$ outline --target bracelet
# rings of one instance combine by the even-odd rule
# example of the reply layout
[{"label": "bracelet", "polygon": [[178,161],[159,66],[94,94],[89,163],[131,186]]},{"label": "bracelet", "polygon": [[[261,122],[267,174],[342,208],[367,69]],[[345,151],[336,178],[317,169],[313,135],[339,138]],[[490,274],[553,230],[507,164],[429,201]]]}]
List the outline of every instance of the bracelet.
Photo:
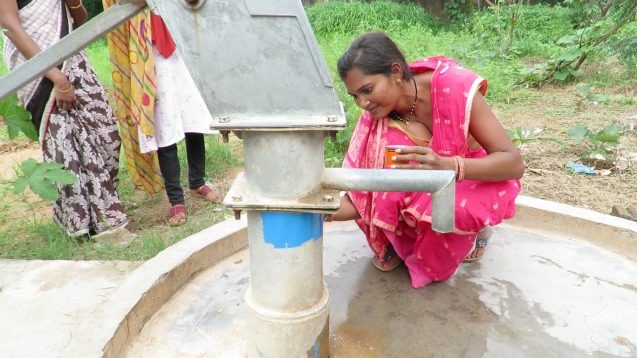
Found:
[{"label": "bracelet", "polygon": [[453,157],[456,161],[457,170],[456,173],[456,182],[460,182],[464,180],[465,172],[465,165],[464,158],[460,156],[457,155]]},{"label": "bracelet", "polygon": [[332,214],[324,214],[323,221],[328,222],[332,222],[334,219],[334,215]]},{"label": "bracelet", "polygon": [[453,156],[455,157],[452,157],[454,161],[454,171],[456,174],[456,181],[458,176],[459,170],[459,161],[457,157],[458,156]]},{"label": "bracelet", "polygon": [[57,92],[62,93],[66,93],[70,92],[74,89],[72,84],[70,84],[68,88],[63,90],[56,88],[55,89]]},{"label": "bracelet", "polygon": [[67,5],[69,9],[77,9],[83,6],[83,3],[80,1],[78,5],[72,6],[71,7],[68,3]]}]

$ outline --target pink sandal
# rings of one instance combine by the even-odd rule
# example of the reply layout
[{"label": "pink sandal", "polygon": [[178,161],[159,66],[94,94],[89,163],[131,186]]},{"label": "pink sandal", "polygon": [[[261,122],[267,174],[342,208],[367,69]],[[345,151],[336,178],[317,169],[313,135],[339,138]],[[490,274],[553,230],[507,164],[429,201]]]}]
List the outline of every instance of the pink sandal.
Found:
[{"label": "pink sandal", "polygon": [[170,208],[169,213],[169,217],[167,221],[170,226],[179,226],[185,224],[187,221],[186,209],[185,205],[181,204],[175,204]]},{"label": "pink sandal", "polygon": [[219,203],[222,201],[222,197],[220,193],[215,190],[214,190],[207,185],[203,185],[197,189],[190,189],[190,193],[198,195],[204,198],[205,200],[217,203]]}]

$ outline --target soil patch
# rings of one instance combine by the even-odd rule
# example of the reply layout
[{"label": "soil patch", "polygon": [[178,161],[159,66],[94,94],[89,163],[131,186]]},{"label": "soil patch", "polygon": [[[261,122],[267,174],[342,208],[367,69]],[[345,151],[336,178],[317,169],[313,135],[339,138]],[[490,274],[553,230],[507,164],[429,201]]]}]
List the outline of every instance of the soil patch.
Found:
[{"label": "soil patch", "polygon": [[605,88],[603,93],[610,95],[632,96],[633,104],[625,104],[613,102],[606,104],[597,104],[584,101],[577,93],[573,85],[560,88],[545,88],[541,90],[529,91],[526,99],[496,109],[504,128],[512,129],[518,126],[544,129],[540,137],[552,137],[562,142],[539,140],[530,143],[521,150],[527,169],[522,181],[522,194],[525,195],[591,209],[603,213],[610,213],[613,205],[627,207],[637,204],[637,163],[634,158],[637,148],[637,133],[633,128],[622,135],[618,151],[625,157],[624,168],[613,168],[604,175],[588,175],[571,173],[565,166],[568,161],[577,162],[581,154],[587,151],[584,146],[574,144],[567,134],[568,129],[578,124],[583,124],[594,130],[598,130],[613,122],[628,126],[637,112],[637,105],[634,101],[635,93],[625,87]]}]

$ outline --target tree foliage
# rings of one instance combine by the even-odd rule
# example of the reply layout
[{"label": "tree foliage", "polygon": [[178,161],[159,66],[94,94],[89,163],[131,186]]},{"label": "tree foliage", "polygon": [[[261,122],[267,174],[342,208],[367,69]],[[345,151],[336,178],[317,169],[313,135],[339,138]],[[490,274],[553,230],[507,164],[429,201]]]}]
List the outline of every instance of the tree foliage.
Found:
[{"label": "tree foliage", "polygon": [[[562,49],[559,53],[550,58],[544,63],[538,64],[524,70],[525,82],[540,86],[546,83],[565,82],[581,76],[579,70],[582,65],[590,56],[603,51],[612,52],[623,58],[635,58],[637,54],[637,49],[631,45],[637,44],[637,33],[614,39],[613,36],[620,32],[625,26],[636,21],[637,13],[637,0],[566,0],[565,3],[572,7],[575,18],[576,27],[573,32],[558,39],[557,43]],[[613,51],[613,44],[620,45]]]}]

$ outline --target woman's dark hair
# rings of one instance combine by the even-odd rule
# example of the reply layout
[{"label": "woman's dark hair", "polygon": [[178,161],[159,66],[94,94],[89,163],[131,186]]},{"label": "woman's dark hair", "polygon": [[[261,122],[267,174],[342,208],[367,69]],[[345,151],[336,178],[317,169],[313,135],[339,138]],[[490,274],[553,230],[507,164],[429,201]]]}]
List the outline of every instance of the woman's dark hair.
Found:
[{"label": "woman's dark hair", "polygon": [[403,74],[403,80],[411,80],[411,74],[406,63],[404,56],[396,44],[385,34],[381,32],[371,32],[363,35],[354,40],[346,52],[338,59],[337,68],[341,79],[344,79],[347,73],[353,68],[357,68],[366,75],[383,74],[390,77],[392,64],[397,62],[401,66]]}]

